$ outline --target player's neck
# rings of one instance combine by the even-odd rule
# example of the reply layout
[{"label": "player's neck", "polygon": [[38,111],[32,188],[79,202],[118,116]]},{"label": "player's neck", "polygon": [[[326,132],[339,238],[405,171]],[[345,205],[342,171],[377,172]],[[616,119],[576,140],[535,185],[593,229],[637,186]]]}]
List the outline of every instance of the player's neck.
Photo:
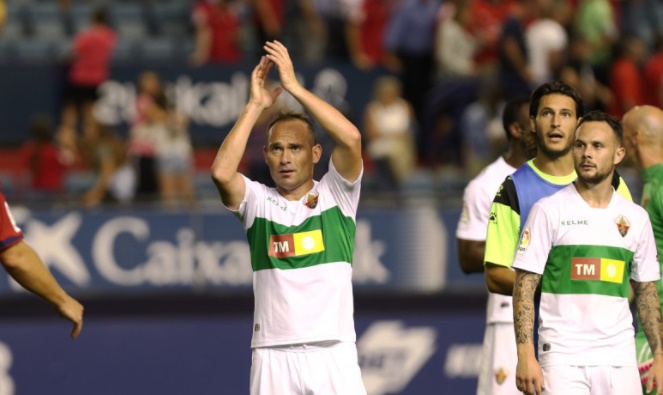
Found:
[{"label": "player's neck", "polygon": [[277,192],[285,199],[289,201],[296,201],[300,199],[310,191],[314,187],[314,183],[313,178],[303,184],[291,190],[286,189],[280,186],[276,187]]},{"label": "player's neck", "polygon": [[505,162],[509,165],[514,168],[518,168],[530,159],[527,155],[523,150],[511,147],[509,151],[503,156]]},{"label": "player's neck", "polygon": [[573,163],[573,159],[570,152],[562,157],[552,158],[542,153],[539,154],[535,157],[533,162],[537,169],[546,174],[551,176],[562,177],[567,176],[574,171]]},{"label": "player's neck", "polygon": [[607,208],[611,201],[614,191],[611,181],[612,179],[612,175],[595,184],[585,182],[580,179],[573,183],[576,189],[583,200],[592,208]]}]

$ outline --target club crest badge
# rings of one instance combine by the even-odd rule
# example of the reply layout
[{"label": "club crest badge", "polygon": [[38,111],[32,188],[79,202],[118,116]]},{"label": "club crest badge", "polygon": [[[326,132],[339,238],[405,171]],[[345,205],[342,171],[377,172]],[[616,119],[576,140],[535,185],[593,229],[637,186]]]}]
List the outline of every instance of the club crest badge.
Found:
[{"label": "club crest badge", "polygon": [[314,209],[318,204],[318,192],[313,192],[315,193],[311,193],[307,194],[306,199],[304,203],[304,205],[311,209]]},{"label": "club crest badge", "polygon": [[617,228],[619,232],[622,237],[625,237],[631,225],[627,218],[623,215],[619,215],[614,221],[615,221]]},{"label": "club crest badge", "polygon": [[502,385],[506,380],[508,376],[508,371],[502,367],[495,373],[495,379],[498,385]]}]

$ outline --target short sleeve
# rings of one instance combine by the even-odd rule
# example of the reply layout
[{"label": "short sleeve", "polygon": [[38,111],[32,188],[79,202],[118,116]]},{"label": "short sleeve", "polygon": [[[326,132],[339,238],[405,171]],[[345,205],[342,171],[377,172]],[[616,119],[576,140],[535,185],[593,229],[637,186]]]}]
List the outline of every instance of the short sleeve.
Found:
[{"label": "short sleeve", "polygon": [[655,240],[651,223],[648,216],[637,245],[632,264],[631,273],[631,280],[638,282],[643,282],[656,281],[660,279],[660,271]]},{"label": "short sleeve", "polygon": [[512,267],[534,273],[543,274],[549,253],[552,247],[553,234],[553,230],[550,225],[552,221],[549,221],[549,214],[544,209],[541,204],[537,203],[532,208],[522,231],[516,251]]},{"label": "short sleeve", "polygon": [[4,250],[23,239],[23,234],[21,230],[17,225],[14,219],[8,204],[3,194],[0,192],[0,251]]}]

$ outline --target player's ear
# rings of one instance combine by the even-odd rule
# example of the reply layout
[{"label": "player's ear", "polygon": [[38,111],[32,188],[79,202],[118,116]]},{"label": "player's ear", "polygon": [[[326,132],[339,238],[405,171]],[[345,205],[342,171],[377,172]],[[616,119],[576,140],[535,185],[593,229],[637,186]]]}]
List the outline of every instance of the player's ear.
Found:
[{"label": "player's ear", "polygon": [[615,165],[620,164],[623,159],[625,155],[625,149],[624,147],[620,145],[615,152],[613,162]]},{"label": "player's ear", "polygon": [[313,157],[313,163],[316,164],[318,163],[321,157],[322,151],[322,147],[320,144],[316,144],[312,149]]}]

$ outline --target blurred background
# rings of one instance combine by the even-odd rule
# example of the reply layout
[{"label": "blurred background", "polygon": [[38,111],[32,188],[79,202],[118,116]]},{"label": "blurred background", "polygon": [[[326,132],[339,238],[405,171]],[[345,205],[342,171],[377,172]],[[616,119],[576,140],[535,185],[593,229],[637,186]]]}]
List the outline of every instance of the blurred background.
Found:
[{"label": "blurred background", "polygon": [[[655,0],[166,0],[158,1],[0,0],[0,180],[18,225],[61,284],[87,307],[83,336],[71,343],[66,322],[0,272],[0,394],[235,394],[248,392],[253,301],[249,249],[240,223],[223,208],[208,172],[218,148],[247,102],[250,73],[261,55],[264,40],[278,39],[288,47],[301,84],[337,107],[360,128],[364,137],[364,176],[358,217],[354,271],[358,346],[364,379],[370,395],[428,393],[434,387],[441,393],[470,394],[475,392],[484,327],[486,292],[483,276],[462,274],[457,259],[455,230],[461,211],[463,190],[470,179],[507,149],[500,116],[504,102],[552,79],[562,79],[580,91],[587,109],[602,109],[618,117],[636,104],[663,105],[663,3]],[[272,185],[262,154],[266,123],[276,110],[299,106],[284,93],[252,133],[241,169],[248,177]],[[320,133],[324,154],[315,174],[323,175],[334,143]],[[620,168],[638,202],[641,187],[636,171]]]}]

